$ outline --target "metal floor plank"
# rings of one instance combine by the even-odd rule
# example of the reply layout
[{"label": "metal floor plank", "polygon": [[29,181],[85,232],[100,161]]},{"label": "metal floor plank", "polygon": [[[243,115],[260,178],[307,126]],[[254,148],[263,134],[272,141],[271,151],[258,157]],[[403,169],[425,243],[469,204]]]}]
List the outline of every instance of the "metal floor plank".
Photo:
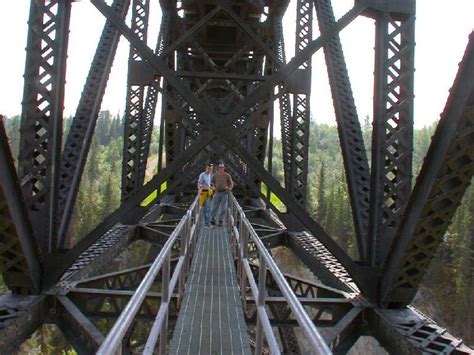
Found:
[{"label": "metal floor plank", "polygon": [[184,297],[171,345],[171,354],[251,354],[246,326],[240,300],[239,289],[236,277],[227,231],[222,227],[214,227],[210,229],[202,229],[199,235],[189,277],[187,283]]}]

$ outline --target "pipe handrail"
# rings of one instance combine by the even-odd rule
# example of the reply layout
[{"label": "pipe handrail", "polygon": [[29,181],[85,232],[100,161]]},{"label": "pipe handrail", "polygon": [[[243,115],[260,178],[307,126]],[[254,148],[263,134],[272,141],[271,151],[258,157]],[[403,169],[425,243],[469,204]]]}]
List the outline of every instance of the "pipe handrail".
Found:
[{"label": "pipe handrail", "polygon": [[[238,203],[233,194],[230,194],[230,200],[229,207],[233,234],[237,234],[238,241],[241,245],[240,251],[240,258],[244,265],[240,269],[246,270],[246,275],[250,283],[253,296],[255,300],[262,299],[263,294],[259,294],[263,290],[261,283],[265,279],[260,273],[259,277],[260,281],[256,291],[255,281],[251,273],[249,263],[247,258],[248,244],[247,240],[241,241],[247,237],[242,238],[247,232],[254,243],[259,253],[260,260],[261,272],[265,273],[267,268],[270,272],[292,311],[299,325],[303,330],[311,346],[313,352],[317,354],[331,354],[331,351],[309,316],[288,283],[268,251],[253,228],[249,220],[247,219],[243,210]],[[240,228],[235,227],[237,213],[240,217]],[[275,351],[270,347],[271,353]]]},{"label": "pipe handrail", "polygon": [[[167,317],[167,309],[169,304],[169,300],[177,283],[178,276],[181,276],[182,266],[188,254],[190,244],[193,240],[192,235],[184,235],[196,232],[195,224],[199,223],[198,197],[196,197],[188,211],[182,218],[168,239],[138,287],[120,315],[107,335],[97,352],[97,354],[105,355],[114,354],[120,351],[122,340],[133,321],[156,277],[166,262],[169,263],[173,245],[180,235],[182,239],[181,247],[182,251],[180,258],[184,259],[175,269],[170,283],[170,276],[168,271],[166,283],[171,286],[166,290],[167,296],[163,295],[163,303],[166,307],[166,310],[159,310],[153,326],[152,327],[153,332],[149,336],[150,341],[146,343],[148,346],[155,345],[156,341],[156,336],[155,331],[161,332]],[[192,227],[189,225],[194,217],[194,223]],[[187,243],[182,243],[184,238]],[[165,269],[170,268],[168,265]],[[162,323],[155,325],[158,322]]]}]

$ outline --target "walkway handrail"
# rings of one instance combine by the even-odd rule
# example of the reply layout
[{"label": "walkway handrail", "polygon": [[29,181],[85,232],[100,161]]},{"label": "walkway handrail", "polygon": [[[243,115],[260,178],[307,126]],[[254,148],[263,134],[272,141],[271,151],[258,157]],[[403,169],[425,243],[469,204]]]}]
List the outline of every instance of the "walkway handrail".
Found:
[{"label": "walkway handrail", "polygon": [[[159,309],[152,327],[143,354],[153,354],[159,335],[164,335],[160,339],[159,353],[163,355],[166,351],[168,339],[168,306],[174,289],[179,280],[179,288],[181,293],[183,288],[185,275],[189,268],[189,255],[192,244],[194,240],[199,220],[199,210],[198,197],[196,197],[191,206],[182,218],[177,226],[170,236],[151,266],[149,270],[104,340],[96,354],[108,355],[120,352],[122,340],[133,321],[141,306],[159,271],[163,268],[162,277],[162,302]],[[180,253],[180,257],[172,275],[170,280],[170,263],[172,247],[179,237],[181,237]]]},{"label": "walkway handrail", "polygon": [[[330,354],[332,353],[328,346],[307,313],[276,264],[272,257],[258,236],[233,194],[229,194],[228,224],[231,229],[231,233],[239,245],[239,269],[241,280],[241,286],[242,298],[246,303],[245,292],[245,279],[248,279],[254,299],[257,301],[257,324],[256,347],[256,354],[262,353],[263,341],[262,330],[266,337],[268,345],[272,354],[280,352],[273,333],[265,308],[266,278],[267,267],[292,311],[299,325],[303,330],[311,346],[313,352],[317,354]],[[259,281],[257,287],[248,259],[248,243],[249,237],[254,242],[259,254]],[[237,222],[239,222],[239,227],[236,226]]]}]

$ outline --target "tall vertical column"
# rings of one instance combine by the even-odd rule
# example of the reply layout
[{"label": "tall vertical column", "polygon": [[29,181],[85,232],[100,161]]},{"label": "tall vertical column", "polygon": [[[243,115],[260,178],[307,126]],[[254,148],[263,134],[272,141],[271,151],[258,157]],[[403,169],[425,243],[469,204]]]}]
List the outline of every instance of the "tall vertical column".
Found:
[{"label": "tall vertical column", "polygon": [[50,252],[54,249],[53,243],[56,233],[56,225],[57,196],[59,181],[59,167],[62,139],[62,126],[67,50],[71,5],[71,1],[47,0],[31,1],[26,58],[20,145],[19,164],[19,172],[26,204],[32,220],[41,249]]},{"label": "tall vertical column", "polygon": [[[146,65],[135,49],[131,45],[129,57],[129,66],[125,117],[124,128],[124,143],[122,173],[122,201],[126,200],[136,192],[136,191],[143,183],[140,172],[145,170],[142,165],[146,165],[146,156],[142,155],[141,138],[145,129],[152,129],[152,125],[145,125],[145,102],[147,85],[152,83],[148,81],[153,79],[149,77],[144,79],[140,74],[146,71]],[[132,30],[140,39],[146,43],[147,39],[147,35],[149,11],[149,0],[133,0],[132,7]]]},{"label": "tall vertical column", "polygon": [[[292,157],[291,162],[291,169],[289,183],[289,190],[300,204],[306,205],[307,193],[308,160],[309,140],[310,106],[311,59],[302,64],[294,75],[293,102],[293,112],[291,124]],[[312,22],[313,2],[306,0],[297,0],[297,13],[295,51],[296,54],[300,53],[308,44],[312,39]],[[306,87],[303,83],[307,83]]]},{"label": "tall vertical column", "polygon": [[[149,150],[151,141],[151,137],[158,98],[158,94],[161,81],[161,77],[155,77],[152,83],[148,88],[146,96],[144,114],[144,120],[140,134],[140,145],[139,147],[140,151],[139,178],[140,184],[143,184],[147,165],[147,161],[146,160],[149,154]],[[160,32],[155,51],[158,56],[161,56],[169,41],[169,35],[171,19],[170,11],[166,9],[161,9],[163,10],[161,21]],[[164,101],[164,98],[162,94],[162,105]],[[160,140],[162,134],[160,132]]]},{"label": "tall vertical column", "polygon": [[370,265],[378,267],[383,261],[389,248],[408,201],[411,191],[413,136],[413,86],[414,64],[414,31],[415,7],[413,1],[405,9],[403,14],[394,14],[379,8],[376,16],[375,74],[374,95],[374,116],[372,146],[372,161],[371,180],[368,258]]},{"label": "tall vertical column", "polygon": [[[289,93],[285,93],[280,96],[279,100],[280,122],[281,129],[282,149],[283,162],[284,170],[285,186],[289,187],[290,174],[292,157],[291,150],[291,102]],[[274,19],[273,25],[274,45],[274,50],[282,63],[286,63],[285,49],[283,32],[282,19],[281,17]],[[279,90],[286,90],[282,83],[279,86]]]}]

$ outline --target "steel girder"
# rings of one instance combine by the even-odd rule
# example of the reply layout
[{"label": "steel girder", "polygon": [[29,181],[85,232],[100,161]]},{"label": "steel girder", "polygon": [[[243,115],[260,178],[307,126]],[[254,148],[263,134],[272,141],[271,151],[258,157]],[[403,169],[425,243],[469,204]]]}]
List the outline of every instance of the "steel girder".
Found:
[{"label": "steel girder", "polygon": [[[74,118],[62,154],[60,176],[61,174],[61,182],[59,190],[59,206],[58,213],[60,222],[58,236],[59,240],[58,245],[62,249],[68,240],[68,231],[80,183],[86,162],[101,104],[117,48],[120,35],[110,22],[106,21],[98,44]],[[115,0],[111,8],[124,18],[129,8],[130,0]]]},{"label": "steel girder", "polygon": [[[143,80],[140,74],[145,70],[144,66],[146,65],[135,49],[130,45],[129,63],[125,116],[124,129],[124,138],[122,172],[122,201],[126,200],[133,193],[142,185],[145,173],[147,158],[144,154],[145,146],[149,146],[149,141],[142,142],[141,137],[152,130],[152,117],[146,117],[145,109],[146,89],[154,84],[153,76],[151,81]],[[132,24],[131,29],[138,37],[142,42],[147,43],[149,10],[149,0],[132,0]]]},{"label": "steel girder", "polygon": [[[289,191],[301,205],[305,206],[307,197],[308,156],[309,148],[310,103],[311,79],[311,59],[301,63],[291,79],[296,80],[290,85],[295,87],[290,90],[293,95],[293,112],[291,122],[291,168],[289,176],[289,186],[287,187]],[[296,13],[296,29],[295,54],[297,55],[303,51],[309,44],[312,39],[313,0],[297,0]]]},{"label": "steel girder", "polygon": [[34,237],[33,231],[20,187],[14,164],[3,123],[3,117],[0,115],[0,164],[1,168],[0,173],[0,268],[5,284],[14,292],[23,293],[38,293],[40,288],[41,258],[41,253]]},{"label": "steel girder", "polygon": [[104,337],[96,327],[78,308],[67,296],[58,296],[56,309],[57,313],[57,318],[55,321],[58,325],[75,350],[82,354],[91,353],[97,351],[104,339]]},{"label": "steel girder", "polygon": [[446,354],[472,354],[472,350],[459,339],[450,334],[447,330],[439,326],[432,320],[415,309],[410,307],[393,310],[375,308],[366,313],[365,318],[370,328],[369,334],[375,336],[388,352],[393,353],[416,354],[441,353]]},{"label": "steel girder", "polygon": [[413,88],[414,66],[414,30],[415,14],[414,1],[407,1],[404,9],[397,9],[403,13],[393,13],[383,8],[375,8],[376,30],[374,87],[374,116],[372,146],[371,180],[370,189],[369,245],[367,249],[368,262],[372,267],[380,268],[386,256],[388,249],[408,201],[411,190],[413,138]]},{"label": "steel girder", "polygon": [[381,299],[386,303],[405,305],[411,302],[426,271],[439,246],[461,200],[474,175],[474,34],[471,33],[469,42],[447,102],[422,168],[408,206],[402,219],[386,263],[382,280]]},{"label": "steel girder", "polygon": [[[127,105],[125,127],[125,139],[122,178],[122,201],[126,200],[129,196],[135,193],[143,185],[149,152],[154,119],[159,92],[166,93],[166,88],[160,89],[160,83],[161,79],[159,75],[150,75],[150,67],[142,59],[133,47],[130,48],[129,73],[127,92]],[[148,2],[138,1],[134,6],[134,19],[132,30],[139,35],[140,39],[146,43],[148,20]],[[155,52],[159,56],[163,54],[171,37],[173,19],[170,11],[164,10]],[[160,142],[159,169],[161,169],[162,150]],[[162,106],[166,108],[166,99],[162,94]],[[163,131],[159,137],[162,140]]]},{"label": "steel girder", "polygon": [[317,238],[306,233],[289,234],[287,244],[291,249],[308,268],[310,270],[322,281],[326,284],[340,289],[349,292],[353,291],[354,285],[352,280],[348,272],[324,246]]},{"label": "steel girder", "polygon": [[[359,257],[362,261],[366,261],[367,249],[367,228],[369,216],[370,171],[360,124],[352,93],[351,85],[347,70],[342,47],[339,36],[335,35],[328,45],[324,46],[324,51],[330,86],[331,88],[336,118],[349,193],[358,248]],[[320,30],[324,32],[336,22],[330,0],[314,1]]]},{"label": "steel girder", "polygon": [[57,195],[59,184],[59,169],[60,153],[62,142],[62,127],[66,66],[71,5],[70,1],[45,0],[31,1],[27,45],[22,108],[19,166],[19,173],[24,197],[36,234],[41,249],[46,252],[50,252],[57,247],[53,244],[56,234]]},{"label": "steel girder", "polygon": [[[292,155],[291,152],[291,108],[291,102],[289,94],[286,93],[281,95],[279,101],[280,121],[282,148],[282,154],[284,169],[285,183],[285,187],[290,186],[289,178],[290,180],[291,160]],[[274,50],[276,51],[278,57],[282,63],[286,63],[285,48],[283,32],[282,17],[273,19]],[[285,91],[283,84],[279,84],[279,91]]]},{"label": "steel girder", "polygon": [[[145,103],[145,124],[140,136],[140,146],[142,156],[141,165],[139,170],[141,179],[143,184],[144,175],[146,170],[146,161],[149,154],[149,150],[151,141],[151,136],[158,98],[159,88],[161,79],[159,77],[154,79],[153,84],[148,87],[147,95]],[[171,17],[169,11],[163,10],[162,18],[162,22],[160,27],[160,31],[155,51],[159,55],[161,55],[169,42],[170,35]],[[162,128],[163,124],[161,122],[159,137],[160,141],[159,143],[158,166],[158,170],[161,170],[162,150],[162,145],[163,133]],[[163,94],[162,97],[162,106],[165,106],[165,99]]]}]

